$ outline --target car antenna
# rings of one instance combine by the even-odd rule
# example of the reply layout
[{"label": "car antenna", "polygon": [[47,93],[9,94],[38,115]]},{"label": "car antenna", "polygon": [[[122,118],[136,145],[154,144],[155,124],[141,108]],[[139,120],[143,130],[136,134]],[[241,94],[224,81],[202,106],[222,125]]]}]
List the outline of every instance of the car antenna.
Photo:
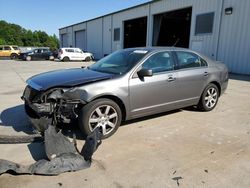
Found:
[{"label": "car antenna", "polygon": [[175,47],[180,40],[180,38],[178,38],[175,43],[174,43],[172,47]]}]

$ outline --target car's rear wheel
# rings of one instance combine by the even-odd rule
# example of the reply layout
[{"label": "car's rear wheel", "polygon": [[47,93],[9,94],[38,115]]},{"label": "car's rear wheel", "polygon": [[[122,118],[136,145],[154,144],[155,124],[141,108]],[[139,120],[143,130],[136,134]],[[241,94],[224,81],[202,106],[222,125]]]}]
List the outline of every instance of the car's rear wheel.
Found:
[{"label": "car's rear wheel", "polygon": [[63,61],[66,62],[70,61],[69,57],[65,57],[64,56]]},{"label": "car's rear wheel", "polygon": [[107,99],[101,98],[103,99],[98,99],[89,103],[82,108],[79,115],[79,126],[82,131],[85,135],[88,135],[96,129],[99,128],[102,134],[103,134],[102,138],[107,138],[114,134],[117,130],[121,123],[122,116],[120,107],[113,101],[109,99]]},{"label": "car's rear wheel", "polygon": [[210,111],[214,109],[217,104],[219,96],[219,92],[218,88],[214,83],[213,85],[212,83],[208,85],[203,92],[203,93],[200,99],[198,106],[199,109],[203,111]]},{"label": "car's rear wheel", "polygon": [[32,57],[31,59],[31,56],[27,56],[26,59],[26,61],[31,61]]},{"label": "car's rear wheel", "polygon": [[85,61],[91,61],[93,59],[89,56],[85,58]]},{"label": "car's rear wheel", "polygon": [[10,58],[13,59],[17,59],[18,55],[14,53],[10,55]]}]

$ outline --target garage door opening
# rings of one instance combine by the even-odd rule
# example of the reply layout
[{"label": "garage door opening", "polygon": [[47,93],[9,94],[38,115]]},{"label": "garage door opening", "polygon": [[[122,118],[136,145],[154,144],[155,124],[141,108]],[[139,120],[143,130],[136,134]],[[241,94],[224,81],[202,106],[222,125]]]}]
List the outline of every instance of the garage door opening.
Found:
[{"label": "garage door opening", "polygon": [[146,46],[147,28],[147,17],[142,17],[144,18],[139,18],[131,20],[125,21],[124,24],[124,48],[137,47],[142,47]]},{"label": "garage door opening", "polygon": [[170,46],[183,47],[187,48],[189,47],[190,35],[191,22],[192,12],[192,7],[183,9],[155,15],[154,17],[153,34],[153,46]]}]

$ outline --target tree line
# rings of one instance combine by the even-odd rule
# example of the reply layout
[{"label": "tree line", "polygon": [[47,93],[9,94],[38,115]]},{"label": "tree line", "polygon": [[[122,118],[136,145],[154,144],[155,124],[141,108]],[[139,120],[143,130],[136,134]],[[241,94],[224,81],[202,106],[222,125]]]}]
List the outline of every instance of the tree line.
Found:
[{"label": "tree line", "polygon": [[46,47],[50,47],[51,50],[55,50],[55,49],[59,48],[59,40],[55,34],[51,36],[46,33],[47,32],[41,31],[33,31],[23,28],[19,25],[10,23],[5,22],[7,21],[0,20],[0,45],[10,45],[27,46]]}]

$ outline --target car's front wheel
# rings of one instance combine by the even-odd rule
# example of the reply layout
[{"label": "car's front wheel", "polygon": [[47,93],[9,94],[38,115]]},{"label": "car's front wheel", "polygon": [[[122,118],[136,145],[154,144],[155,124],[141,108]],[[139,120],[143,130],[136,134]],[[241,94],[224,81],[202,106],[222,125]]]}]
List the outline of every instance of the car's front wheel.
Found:
[{"label": "car's front wheel", "polygon": [[98,99],[89,103],[82,108],[79,115],[79,126],[85,135],[88,135],[96,129],[99,128],[102,134],[103,134],[103,138],[107,138],[114,134],[117,130],[121,123],[122,116],[120,107],[113,101],[109,99],[101,98],[103,99]]},{"label": "car's front wheel", "polygon": [[200,99],[198,106],[199,109],[203,111],[210,111],[214,109],[217,104],[219,96],[219,92],[218,88],[214,83],[213,85],[212,83],[208,85],[203,92],[203,93]]}]

